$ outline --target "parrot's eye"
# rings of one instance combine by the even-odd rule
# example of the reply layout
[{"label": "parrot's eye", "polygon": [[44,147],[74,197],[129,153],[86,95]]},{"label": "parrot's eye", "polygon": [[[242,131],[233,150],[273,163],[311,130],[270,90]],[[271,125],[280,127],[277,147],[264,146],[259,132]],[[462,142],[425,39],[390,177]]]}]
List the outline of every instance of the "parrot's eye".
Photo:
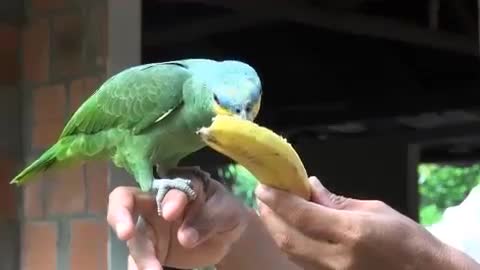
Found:
[{"label": "parrot's eye", "polygon": [[214,94],[214,101],[218,104],[220,104],[219,100],[216,94]]}]

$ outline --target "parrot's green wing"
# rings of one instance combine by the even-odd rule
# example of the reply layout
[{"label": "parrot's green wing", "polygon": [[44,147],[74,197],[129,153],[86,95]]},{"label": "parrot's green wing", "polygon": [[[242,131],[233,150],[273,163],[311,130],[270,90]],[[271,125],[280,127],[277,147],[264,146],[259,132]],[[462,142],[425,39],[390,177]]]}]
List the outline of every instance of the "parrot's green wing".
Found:
[{"label": "parrot's green wing", "polygon": [[187,68],[179,62],[165,62],[138,66],[125,70],[112,77],[101,86],[75,113],[65,127],[60,138],[76,134],[92,134],[113,128],[129,129],[136,135],[165,117],[181,105],[183,101],[182,91],[184,82],[190,75]]}]

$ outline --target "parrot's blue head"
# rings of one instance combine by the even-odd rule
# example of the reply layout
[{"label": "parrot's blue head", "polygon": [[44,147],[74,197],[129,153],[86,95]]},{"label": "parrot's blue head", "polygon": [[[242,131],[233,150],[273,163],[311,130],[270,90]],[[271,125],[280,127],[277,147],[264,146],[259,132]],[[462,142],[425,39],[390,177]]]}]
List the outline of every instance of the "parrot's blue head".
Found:
[{"label": "parrot's blue head", "polygon": [[211,82],[210,86],[212,90],[213,94],[214,109],[216,114],[223,115],[235,115],[247,120],[253,121],[256,117],[260,109],[262,93],[262,87],[260,79],[256,71],[249,65],[239,61],[228,60],[219,63],[220,71]]}]

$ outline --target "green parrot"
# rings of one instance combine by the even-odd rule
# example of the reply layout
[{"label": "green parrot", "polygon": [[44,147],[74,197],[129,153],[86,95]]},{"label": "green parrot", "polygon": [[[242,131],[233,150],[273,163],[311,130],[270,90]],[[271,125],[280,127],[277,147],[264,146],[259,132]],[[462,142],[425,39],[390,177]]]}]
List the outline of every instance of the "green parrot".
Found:
[{"label": "green parrot", "polygon": [[[88,160],[112,160],[115,166],[124,169],[135,178],[143,192],[157,190],[156,199],[160,215],[161,202],[169,189],[176,189],[185,193],[189,200],[194,200],[196,195],[189,179],[178,178],[170,179],[166,178],[168,171],[176,168],[182,159],[206,146],[197,134],[199,128],[210,125],[215,115],[231,115],[254,121],[260,109],[262,90],[260,78],[254,68],[244,62],[233,60],[218,61],[207,59],[185,59],[173,61],[140,65],[128,68],[109,78],[82,104],[67,123],[57,141],[36,160],[16,176],[11,182],[19,185],[27,183],[40,173],[48,169],[61,168]],[[154,179],[154,170],[155,166],[161,179]]]}]

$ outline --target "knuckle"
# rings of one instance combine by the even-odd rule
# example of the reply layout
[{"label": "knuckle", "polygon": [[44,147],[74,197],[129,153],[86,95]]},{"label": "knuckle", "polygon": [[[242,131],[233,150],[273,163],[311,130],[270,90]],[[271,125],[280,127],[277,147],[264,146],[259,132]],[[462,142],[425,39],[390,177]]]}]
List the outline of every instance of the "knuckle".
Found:
[{"label": "knuckle", "polygon": [[120,196],[124,195],[128,193],[128,188],[123,186],[118,186],[120,187],[117,187],[111,191],[108,197],[109,199],[109,201],[116,200],[114,199]]},{"label": "knuckle", "polygon": [[267,218],[271,216],[272,215],[272,211],[267,207],[263,204],[259,204],[258,207],[258,212],[260,217],[263,218]]},{"label": "knuckle", "polygon": [[377,211],[382,210],[386,208],[386,204],[382,201],[378,200],[372,200],[368,202],[368,209],[372,211]]},{"label": "knuckle", "polygon": [[351,256],[343,256],[341,260],[337,260],[334,267],[332,267],[332,269],[343,270],[348,270],[359,269],[355,267],[354,258]]},{"label": "knuckle", "polygon": [[346,237],[346,239],[350,244],[350,246],[357,246],[361,243],[363,242],[364,236],[361,229],[360,230],[359,226],[351,224],[347,229],[345,233]]},{"label": "knuckle", "polygon": [[292,209],[291,213],[289,217],[290,222],[294,224],[295,226],[302,227],[305,225],[308,218],[308,209],[304,207],[297,207],[293,209]]},{"label": "knuckle", "polygon": [[126,241],[126,245],[128,249],[130,252],[131,254],[134,246],[134,242],[135,240],[133,239],[128,240]]},{"label": "knuckle", "polygon": [[331,202],[335,205],[337,209],[345,209],[349,203],[350,200],[347,198],[343,196],[338,195],[331,193],[330,192],[329,198]]},{"label": "knuckle", "polygon": [[350,218],[349,219],[345,219],[345,220],[341,226],[342,229],[337,231],[339,234],[340,241],[344,243],[346,245],[350,247],[358,246],[363,240],[364,238],[364,230],[362,229],[362,225],[363,223],[358,221],[357,219],[354,220]]},{"label": "knuckle", "polygon": [[287,252],[288,253],[294,250],[294,245],[291,238],[290,234],[286,233],[276,233],[274,237],[275,241],[277,245],[283,252]]}]

